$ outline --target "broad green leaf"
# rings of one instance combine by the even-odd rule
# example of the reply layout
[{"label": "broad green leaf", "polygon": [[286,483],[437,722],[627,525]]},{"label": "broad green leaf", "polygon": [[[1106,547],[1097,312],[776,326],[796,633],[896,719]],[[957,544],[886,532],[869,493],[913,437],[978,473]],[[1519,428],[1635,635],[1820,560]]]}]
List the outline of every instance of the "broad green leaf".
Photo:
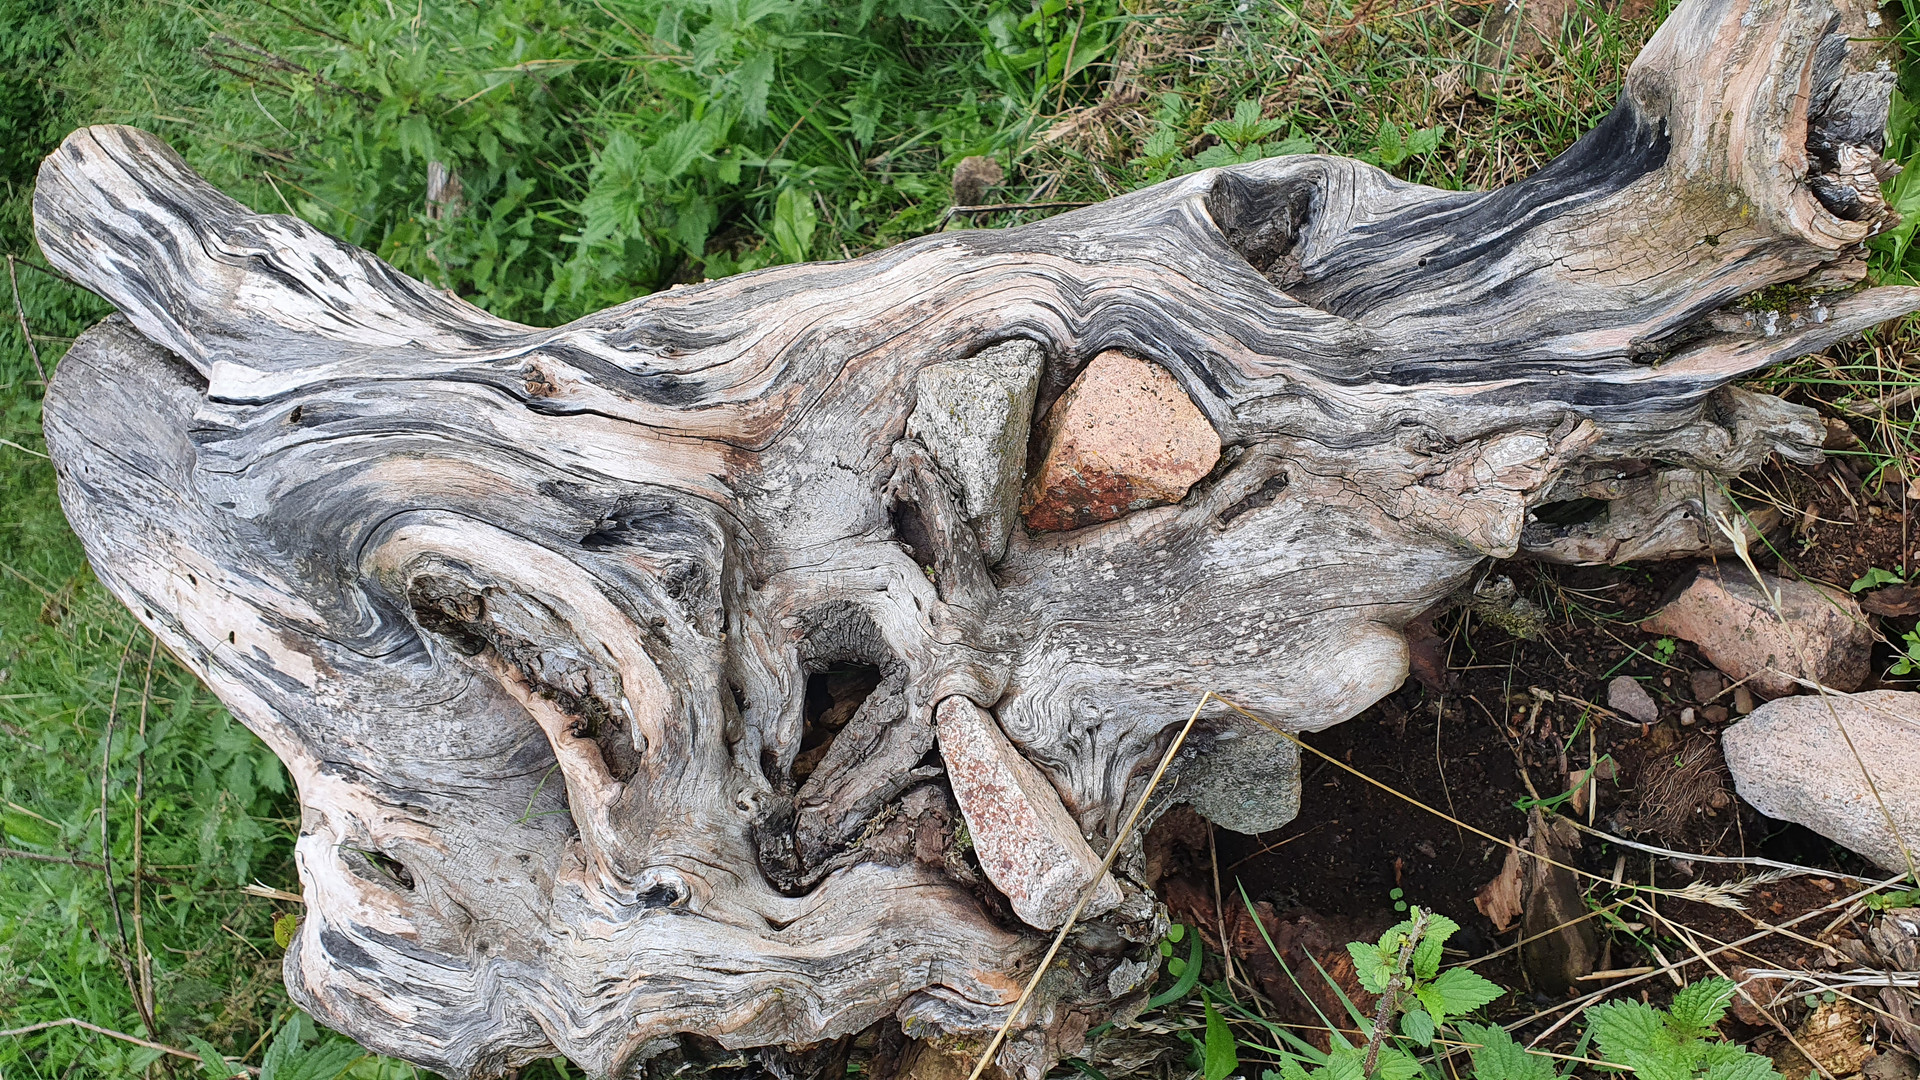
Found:
[{"label": "broad green leaf", "polygon": [[1232,120],[1215,121],[1206,125],[1205,130],[1233,146],[1237,151],[1263,139],[1283,126],[1283,121],[1261,119],[1262,107],[1260,101],[1253,99],[1244,99],[1236,104]]},{"label": "broad green leaf", "polygon": [[1464,1022],[1456,1025],[1461,1038],[1467,1042],[1479,1044],[1478,1048],[1471,1051],[1475,1080],[1553,1080],[1555,1073],[1552,1059],[1526,1052],[1503,1028],[1492,1025],[1481,1025]]},{"label": "broad green leaf", "polygon": [[336,1080],[356,1062],[367,1055],[366,1051],[350,1041],[337,1037],[328,1037],[326,1040],[304,1049],[283,1064],[273,1080]]},{"label": "broad green leaf", "polygon": [[742,114],[748,122],[758,125],[766,120],[769,91],[775,74],[775,55],[770,51],[761,51],[749,58],[736,73],[735,80]]},{"label": "broad green leaf", "polygon": [[221,1052],[209,1042],[197,1035],[189,1034],[184,1038],[188,1045],[200,1058],[200,1071],[203,1075],[220,1080],[230,1080],[237,1075],[244,1075],[244,1070],[229,1063]]},{"label": "broad green leaf", "polygon": [[1410,1080],[1423,1075],[1423,1070],[1418,1059],[1406,1051],[1391,1045],[1383,1045],[1377,1062],[1374,1080]]},{"label": "broad green leaf", "polygon": [[1621,1055],[1632,1052],[1644,1052],[1653,1047],[1665,1024],[1658,1011],[1643,1003],[1625,1001],[1604,1003],[1589,1010],[1591,1034],[1603,1057],[1615,1061],[1623,1061]]},{"label": "broad green leaf", "polygon": [[1357,975],[1362,985],[1368,992],[1376,994],[1383,993],[1391,980],[1393,973],[1380,948],[1357,942],[1347,944],[1348,952],[1354,961]]},{"label": "broad green leaf", "polygon": [[1438,972],[1444,944],[1459,929],[1459,925],[1449,918],[1436,914],[1429,917],[1428,925],[1414,951],[1411,963],[1413,974],[1420,979],[1432,979]]},{"label": "broad green leaf", "polygon": [[1408,157],[1433,152],[1440,144],[1443,129],[1438,126],[1414,130],[1407,139],[1406,148]]},{"label": "broad green leaf", "polygon": [[1401,1018],[1400,1024],[1402,1033],[1408,1038],[1422,1046],[1431,1046],[1435,1035],[1435,1019],[1423,1009],[1416,1008],[1408,1011]]},{"label": "broad green leaf", "polygon": [[1780,1076],[1771,1060],[1761,1055],[1742,1051],[1733,1059],[1711,1065],[1706,1071],[1705,1080],[1777,1080]]},{"label": "broad green leaf", "polygon": [[1205,1023],[1205,1035],[1203,1072],[1204,1080],[1223,1080],[1237,1069],[1239,1062],[1235,1041],[1231,1030],[1210,1001],[1204,1005]]},{"label": "broad green leaf", "polygon": [[264,1056],[261,1068],[261,1080],[288,1080],[280,1074],[287,1062],[299,1054],[304,1043],[311,1033],[311,1022],[302,1012],[295,1012],[276,1032]]},{"label": "broad green leaf", "polygon": [[[1310,1075],[1308,1071],[1299,1060],[1289,1055],[1282,1059],[1281,1068],[1278,1074],[1281,1080],[1310,1080]],[[1263,1073],[1263,1080],[1267,1080],[1277,1074],[1268,1071]]]},{"label": "broad green leaf", "polygon": [[1710,1031],[1726,1013],[1736,989],[1732,981],[1722,977],[1713,977],[1696,982],[1684,988],[1676,994],[1669,1008],[1670,1022],[1675,1034],[1682,1036],[1700,1036]]},{"label": "broad green leaf", "polygon": [[1850,591],[1855,593],[1889,584],[1900,584],[1904,579],[1899,575],[1878,567],[1873,567],[1851,584]]},{"label": "broad green leaf", "polygon": [[1364,1070],[1364,1050],[1357,1047],[1341,1047],[1332,1053],[1325,1068],[1326,1080],[1366,1080]]},{"label": "broad green leaf", "polygon": [[793,188],[786,188],[778,197],[773,225],[773,240],[785,260],[790,263],[806,262],[809,256],[817,219],[810,195]]},{"label": "broad green leaf", "polygon": [[681,177],[706,150],[709,138],[707,125],[697,120],[687,120],[660,138],[648,151],[648,180],[655,183],[669,182]]},{"label": "broad green leaf", "polygon": [[1685,1055],[1674,1046],[1670,1046],[1662,1053],[1647,1051],[1628,1051],[1615,1057],[1609,1054],[1609,1059],[1631,1067],[1637,1075],[1637,1080],[1692,1080],[1692,1068]]},{"label": "broad green leaf", "polygon": [[1421,987],[1419,997],[1435,1015],[1437,1020],[1466,1014],[1497,999],[1506,992],[1500,987],[1469,969],[1455,967],[1442,972],[1431,982]]}]

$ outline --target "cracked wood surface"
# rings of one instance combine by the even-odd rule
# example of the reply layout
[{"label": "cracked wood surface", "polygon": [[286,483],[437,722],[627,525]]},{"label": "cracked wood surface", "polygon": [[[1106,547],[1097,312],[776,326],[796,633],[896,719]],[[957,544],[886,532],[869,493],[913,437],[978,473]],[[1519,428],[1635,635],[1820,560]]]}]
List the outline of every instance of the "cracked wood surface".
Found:
[{"label": "cracked wood surface", "polygon": [[[1864,12],[1813,0],[1684,0],[1634,65],[1617,108],[1536,177],[1483,194],[1421,188],[1354,161],[1309,154],[1202,172],[1019,229],[938,234],[847,262],[783,267],[652,295],[551,330],[500,321],[290,217],[253,214],[206,184],[154,136],[119,126],[76,131],[43,166],[34,209],[42,250],[123,313],[86,333],[60,365],[44,409],[64,505],[102,580],[288,764],[304,806],[296,853],[308,911],[285,966],[297,1002],[372,1047],[465,1078],[560,1052],[596,1075],[626,1075],[684,1033],[736,1047],[807,1046],[896,1020],[914,1037],[979,1038],[998,1024],[1044,941],[1000,851],[1103,852],[1174,727],[1208,688],[1297,731],[1344,721],[1399,685],[1408,668],[1402,625],[1464,585],[1489,555],[1579,560],[1687,555],[1715,542],[1686,490],[1781,455],[1811,460],[1824,432],[1812,413],[1726,384],[1920,307],[1920,289],[1815,293],[1761,324],[1729,306],[1763,286],[1851,274],[1864,239],[1890,222],[1875,181],[1891,75],[1864,41]],[[1004,507],[1023,466],[1004,431],[1030,431],[1091,359],[1110,349],[1164,368],[1220,437],[1222,458],[1181,500],[1073,531],[1029,534]],[[1098,917],[999,1064],[1035,1077],[1096,1019],[1138,1000],[1161,924],[1129,854]],[[992,423],[958,380],[919,374],[1018,339],[1042,353],[1034,417]],[[1297,759],[1215,709],[1183,753],[1178,789],[1207,809],[1209,759],[1235,755],[1226,776],[1287,778]],[[1013,752],[1023,781],[956,804],[935,740],[940,706],[980,727],[981,761]],[[852,667],[877,686],[799,778],[810,678]],[[1239,827],[1274,828],[1295,804],[1232,796]],[[1582,497],[1608,502],[1602,519],[1560,525],[1532,510]],[[923,443],[907,433],[915,408],[975,424]],[[1023,374],[999,398],[1027,401]]]}]

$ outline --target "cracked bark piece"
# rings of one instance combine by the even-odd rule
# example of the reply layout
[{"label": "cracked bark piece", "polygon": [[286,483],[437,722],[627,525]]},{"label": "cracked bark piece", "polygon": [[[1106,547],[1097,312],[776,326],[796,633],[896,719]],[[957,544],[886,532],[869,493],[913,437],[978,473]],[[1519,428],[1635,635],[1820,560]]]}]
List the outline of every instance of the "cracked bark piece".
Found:
[{"label": "cracked bark piece", "polygon": [[[1015,913],[1028,924],[1043,929],[1059,927],[1100,869],[1100,862],[1052,786],[1012,745],[990,714],[968,699],[956,696],[943,700],[936,713],[940,751],[983,870],[991,882],[1008,898]],[[1105,876],[1082,916],[1091,917],[1112,909],[1123,899],[1111,876]]]},{"label": "cracked bark piece", "polygon": [[1170,373],[1159,365],[1111,349],[1095,357],[1054,405],[1046,422],[1046,449],[1024,495],[1023,512],[1027,526],[1036,531],[1066,531],[1110,520],[1140,508],[1181,501],[1193,483],[1206,476],[1220,457],[1221,444],[1217,433]]},{"label": "cracked bark piece", "polygon": [[961,491],[962,508],[989,564],[1003,557],[1017,513],[1031,419],[1046,354],[1038,344],[1022,339],[996,344],[971,357],[934,364],[922,370],[915,379],[915,407],[907,422],[906,435],[919,440]]}]

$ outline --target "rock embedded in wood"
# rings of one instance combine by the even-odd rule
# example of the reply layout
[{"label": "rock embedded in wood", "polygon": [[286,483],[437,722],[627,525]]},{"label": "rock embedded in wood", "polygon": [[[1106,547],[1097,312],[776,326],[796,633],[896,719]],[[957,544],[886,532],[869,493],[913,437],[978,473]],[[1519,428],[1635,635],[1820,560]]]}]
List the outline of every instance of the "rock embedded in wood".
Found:
[{"label": "rock embedded in wood", "polygon": [[1208,474],[1221,455],[1220,436],[1165,367],[1113,349],[1095,356],[1051,409],[1044,425],[1044,447],[1039,465],[1027,485],[1023,507],[1027,527],[1039,531],[1067,531],[1106,521],[1149,506],[1180,501],[1194,483]]},{"label": "rock embedded in wood", "polygon": [[1722,748],[1738,794],[1767,816],[1804,825],[1895,873],[1911,869],[1907,854],[1920,855],[1920,693],[1882,690],[1863,693],[1804,695],[1766,702],[1722,733]]},{"label": "rock embedded in wood", "polygon": [[[942,756],[983,872],[1008,899],[1016,914],[1027,924],[1044,930],[1059,927],[1100,872],[1100,861],[1044,776],[1020,755],[989,714],[964,697],[949,697],[937,707],[937,730]],[[1110,875],[1104,875],[1082,914],[1090,918],[1111,910],[1121,902],[1122,894]]]},{"label": "rock embedded in wood", "polygon": [[974,356],[932,364],[921,370],[915,378],[914,410],[908,418],[906,434],[924,444],[937,463],[960,488],[962,508],[988,562],[998,562],[1005,554],[1008,536],[1016,524],[1031,420],[1045,359],[1043,349],[1031,340],[1017,339],[988,347]]},{"label": "rock embedded in wood", "polygon": [[1661,610],[1640,625],[1645,632],[1688,639],[1724,674],[1766,696],[1776,697],[1795,693],[1802,677],[1843,692],[1858,689],[1866,680],[1873,633],[1854,597],[1834,587],[1761,575],[1760,581],[1737,563],[1702,567]]}]

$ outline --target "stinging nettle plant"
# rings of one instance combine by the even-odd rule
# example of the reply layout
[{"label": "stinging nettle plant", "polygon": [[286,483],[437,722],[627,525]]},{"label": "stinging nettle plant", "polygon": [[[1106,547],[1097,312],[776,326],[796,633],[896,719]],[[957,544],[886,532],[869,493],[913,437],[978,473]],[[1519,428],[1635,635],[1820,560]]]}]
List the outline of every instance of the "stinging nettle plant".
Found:
[{"label": "stinging nettle plant", "polygon": [[[1730,979],[1715,976],[1683,987],[1665,1009],[1629,1000],[1595,1005],[1570,1055],[1537,1052],[1520,1045],[1504,1027],[1463,1019],[1507,992],[1464,966],[1441,968],[1443,945],[1460,927],[1447,917],[1413,907],[1409,918],[1386,930],[1377,942],[1352,942],[1346,946],[1362,989],[1380,996],[1373,1016],[1368,1016],[1317,960],[1314,969],[1345,1008],[1351,1027],[1321,1015],[1330,1046],[1322,1051],[1295,1032],[1239,1005],[1224,994],[1204,989],[1205,1042],[1193,1041],[1195,1058],[1206,1080],[1219,1080],[1243,1070],[1233,1023],[1259,1031],[1278,1045],[1246,1044],[1256,1055],[1278,1058],[1279,1069],[1261,1069],[1262,1080],[1437,1080],[1456,1075],[1479,1080],[1566,1080],[1582,1062],[1606,1072],[1630,1073],[1655,1080],[1779,1080],[1771,1060],[1720,1037],[1717,1028],[1738,989]],[[1164,1005],[1194,991],[1194,981],[1184,977],[1154,1001]],[[1464,1050],[1472,1062],[1469,1070],[1440,1058]],[[1269,939],[1267,946],[1284,970],[1287,963]],[[1600,1057],[1596,1062],[1583,1056],[1591,1043]]]}]

